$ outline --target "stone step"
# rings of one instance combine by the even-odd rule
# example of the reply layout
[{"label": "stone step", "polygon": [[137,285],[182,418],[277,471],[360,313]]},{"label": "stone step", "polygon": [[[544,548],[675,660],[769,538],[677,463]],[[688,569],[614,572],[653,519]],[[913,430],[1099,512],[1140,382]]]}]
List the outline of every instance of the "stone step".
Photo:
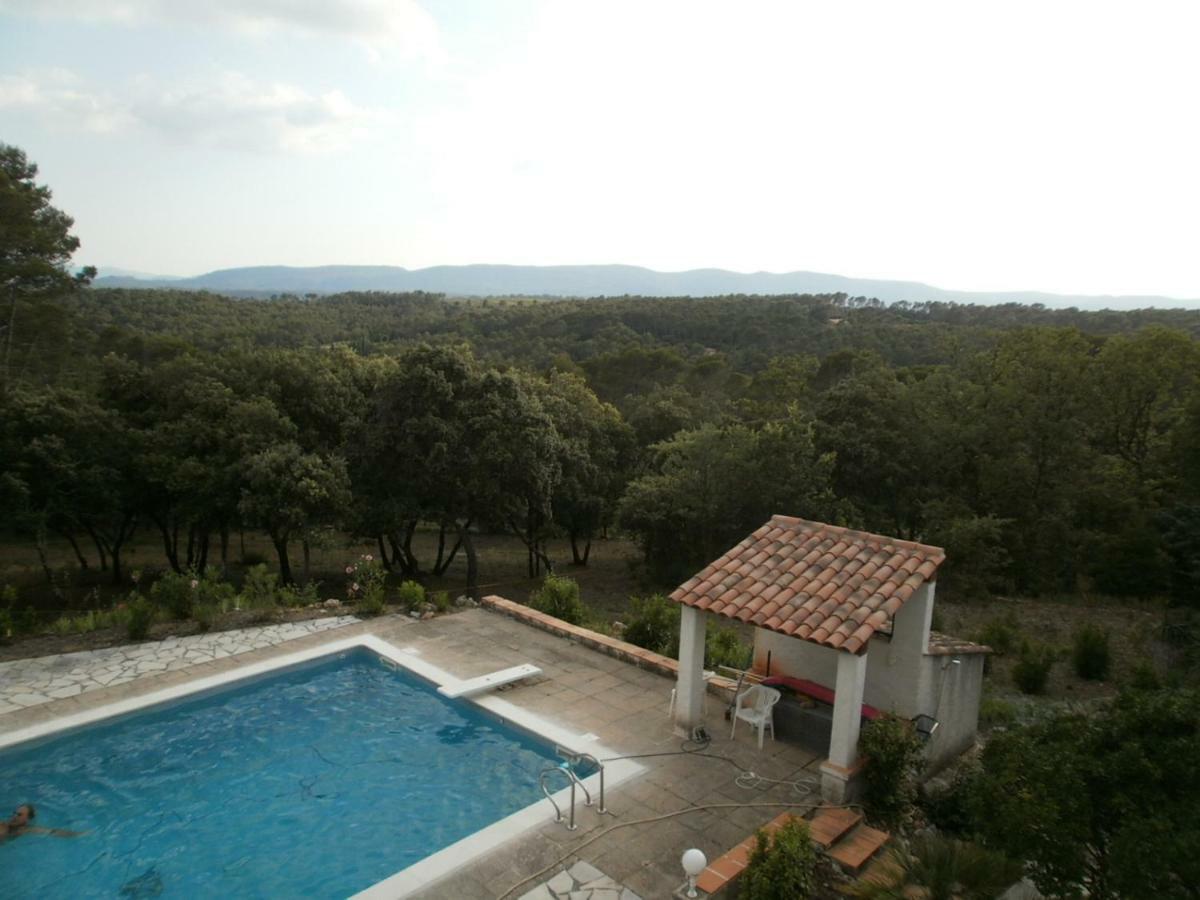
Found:
[{"label": "stone step", "polygon": [[852,831],[844,836],[835,844],[827,850],[827,855],[851,874],[857,874],[876,853],[882,847],[890,840],[890,834],[861,824]]},{"label": "stone step", "polygon": [[813,818],[809,823],[809,830],[812,841],[822,848],[827,849],[862,821],[862,814],[849,809],[828,807],[819,808]]}]

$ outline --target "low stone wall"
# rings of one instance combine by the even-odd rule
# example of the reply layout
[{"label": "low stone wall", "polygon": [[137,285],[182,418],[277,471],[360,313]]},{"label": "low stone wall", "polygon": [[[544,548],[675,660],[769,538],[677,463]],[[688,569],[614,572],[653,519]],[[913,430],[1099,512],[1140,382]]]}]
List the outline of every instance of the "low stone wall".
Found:
[{"label": "low stone wall", "polygon": [[[579,643],[590,648],[639,667],[675,679],[678,674],[678,661],[627,642],[564,621],[526,606],[495,595],[482,597],[482,606],[486,609],[514,618],[534,627]],[[735,681],[714,676],[707,683],[708,690],[715,693],[733,690],[736,686]]]}]

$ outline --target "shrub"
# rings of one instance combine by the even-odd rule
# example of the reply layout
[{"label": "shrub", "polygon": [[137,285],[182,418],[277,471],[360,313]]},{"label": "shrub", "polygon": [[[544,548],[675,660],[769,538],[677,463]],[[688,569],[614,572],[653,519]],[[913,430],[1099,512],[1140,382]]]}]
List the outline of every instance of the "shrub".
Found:
[{"label": "shrub", "polygon": [[425,601],[425,591],[423,586],[417,582],[405,579],[400,585],[397,592],[397,599],[400,605],[408,612],[418,611]]},{"label": "shrub", "polygon": [[531,594],[529,604],[532,608],[572,624],[581,624],[586,616],[586,608],[581,600],[578,584],[569,577],[547,574],[544,579],[542,586]]},{"label": "shrub", "polygon": [[370,554],[363,554],[357,560],[346,567],[345,572],[348,578],[347,596],[356,603],[356,613],[363,615],[378,615],[386,608],[384,592],[384,583],[386,575],[381,564]]},{"label": "shrub", "polygon": [[1019,660],[1014,666],[1012,672],[1013,681],[1021,692],[1028,694],[1043,694],[1051,669],[1055,661],[1056,653],[1053,648],[1043,644],[1025,641],[1022,646]]},{"label": "shrub", "polygon": [[1007,655],[1017,649],[1019,637],[1019,624],[1015,613],[1010,611],[1002,617],[992,617],[976,635],[974,640],[991,648],[999,655]]},{"label": "shrub", "polygon": [[250,609],[257,609],[273,607],[277,603],[278,595],[278,578],[276,574],[270,571],[265,564],[257,564],[249,568],[245,573],[241,593],[241,605]]},{"label": "shrub", "polygon": [[276,593],[279,603],[285,607],[296,608],[315,604],[320,601],[320,582],[311,580],[302,585],[289,585],[281,587]]},{"label": "shrub", "polygon": [[445,613],[449,611],[452,606],[449,593],[445,590],[436,592],[431,595],[431,599],[435,607],[439,613]]},{"label": "shrub", "polygon": [[771,836],[760,829],[756,834],[756,845],[750,856],[748,864],[741,877],[739,896],[742,900],[798,900],[812,896],[816,888],[817,855],[809,834],[808,825],[803,819],[792,818]]},{"label": "shrub", "polygon": [[1017,719],[1017,709],[1011,702],[995,697],[985,697],[980,704],[979,715],[980,722],[992,726],[1009,726],[1015,723]]},{"label": "shrub", "polygon": [[1076,673],[1081,679],[1101,681],[1108,677],[1111,664],[1111,657],[1108,630],[1086,623],[1073,635],[1072,661]]},{"label": "shrub", "polygon": [[6,641],[12,638],[14,631],[14,621],[12,613],[8,608],[0,609],[0,641]]},{"label": "shrub", "polygon": [[220,607],[213,603],[209,602],[198,602],[193,607],[192,616],[193,620],[197,623],[201,631],[207,631],[211,629],[220,611]]},{"label": "shrub", "polygon": [[237,592],[233,585],[221,578],[215,570],[210,569],[204,576],[192,579],[189,583],[194,585],[193,606],[200,605],[208,605],[219,611],[227,610],[234,602],[237,596]]},{"label": "shrub", "polygon": [[924,786],[920,789],[920,805],[928,822],[943,832],[960,835],[971,835],[975,829],[972,808],[972,799],[978,772],[978,768],[964,768],[957,773],[949,783],[939,788]]},{"label": "shrub", "polygon": [[680,617],[678,607],[661,594],[654,594],[643,598],[635,597],[631,598],[629,619],[623,636],[624,640],[648,650],[670,656],[677,656]]},{"label": "shrub", "polygon": [[986,849],[974,843],[932,835],[922,835],[914,838],[908,849],[897,847],[888,852],[878,876],[858,881],[847,890],[848,895],[866,900],[917,897],[940,898],[997,898],[1023,876],[1023,866],[997,851]]},{"label": "shrub", "polygon": [[1148,691],[1153,691],[1161,688],[1161,682],[1156,670],[1150,661],[1143,660],[1136,664],[1131,674],[1129,685],[1133,690]]},{"label": "shrub", "polygon": [[[706,634],[706,668],[714,669],[721,665],[737,669],[748,669],[754,649],[741,641],[736,628],[731,626],[710,628]],[[677,620],[679,611],[674,610]]]},{"label": "shrub", "polygon": [[382,588],[378,586],[372,586],[361,593],[356,602],[355,613],[361,616],[373,616],[382,614],[387,609]]},{"label": "shrub", "polygon": [[922,743],[909,721],[890,715],[885,715],[869,723],[863,730],[859,746],[866,760],[863,774],[866,788],[865,805],[871,818],[888,828],[898,828],[909,816],[917,795],[917,768],[921,757]]},{"label": "shrub", "polygon": [[183,574],[170,572],[163,575],[151,588],[150,597],[156,607],[174,619],[186,619],[190,617],[195,599],[195,591],[200,582],[190,573]]},{"label": "shrub", "polygon": [[149,630],[154,618],[154,607],[147,599],[139,594],[135,594],[131,599],[128,606],[128,612],[127,631],[129,639],[133,641],[144,641],[149,634]]}]

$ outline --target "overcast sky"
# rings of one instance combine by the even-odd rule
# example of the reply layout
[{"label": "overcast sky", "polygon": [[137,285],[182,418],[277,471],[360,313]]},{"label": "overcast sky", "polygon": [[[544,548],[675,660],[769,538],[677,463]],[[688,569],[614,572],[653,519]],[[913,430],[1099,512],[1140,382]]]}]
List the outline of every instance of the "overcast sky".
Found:
[{"label": "overcast sky", "polygon": [[26,149],[84,242],[79,261],[179,276],[244,265],[517,263],[630,263],[659,269],[810,270],[862,277],[911,279],[959,290],[1036,290],[1200,298],[1200,52],[1200,5],[1192,2],[750,3],[493,0],[111,0],[0,0],[0,140]]}]

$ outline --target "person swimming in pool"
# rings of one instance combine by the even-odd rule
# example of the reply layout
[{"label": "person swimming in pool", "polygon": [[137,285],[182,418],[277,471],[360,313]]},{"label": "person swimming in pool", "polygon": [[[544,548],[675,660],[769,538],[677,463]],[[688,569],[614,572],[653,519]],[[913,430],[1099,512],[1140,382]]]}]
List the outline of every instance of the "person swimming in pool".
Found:
[{"label": "person swimming in pool", "polygon": [[18,806],[11,817],[5,821],[0,821],[0,843],[24,834],[42,834],[63,837],[74,837],[86,833],[65,829],[40,827],[29,824],[35,817],[36,811],[33,805],[28,803]]}]

